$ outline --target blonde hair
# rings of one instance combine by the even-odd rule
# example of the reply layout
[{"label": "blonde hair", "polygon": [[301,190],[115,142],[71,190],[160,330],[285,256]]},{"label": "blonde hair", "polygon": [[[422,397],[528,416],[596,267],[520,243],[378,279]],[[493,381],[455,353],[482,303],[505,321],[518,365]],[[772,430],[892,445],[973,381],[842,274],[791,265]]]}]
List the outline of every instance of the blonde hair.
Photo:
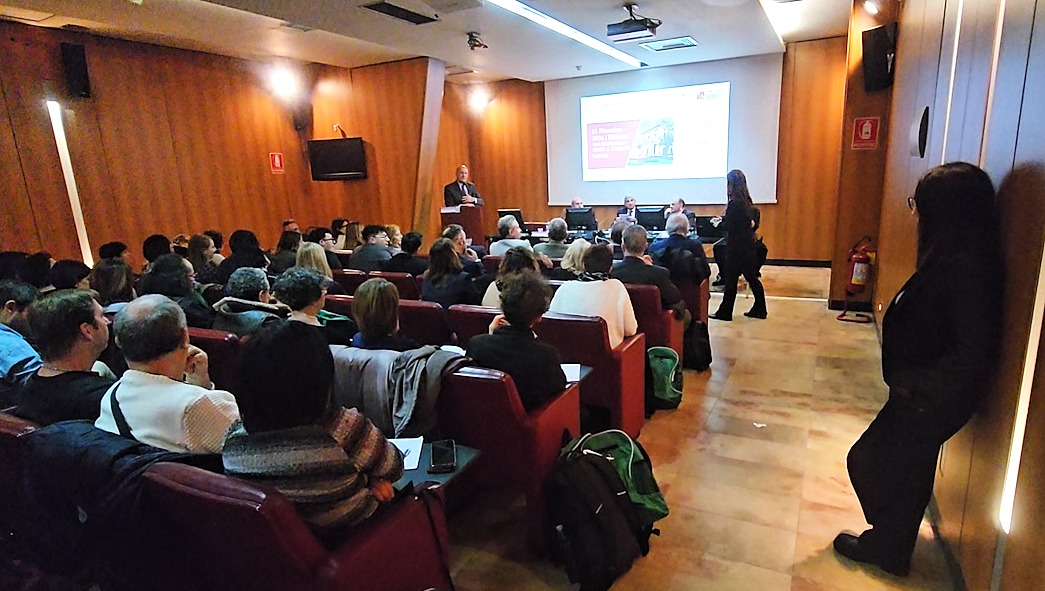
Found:
[{"label": "blonde hair", "polygon": [[[389,246],[396,248],[401,248],[401,242],[403,234],[399,225],[392,224],[385,226],[389,239]],[[397,243],[395,237],[398,233],[399,238]]]},{"label": "blonde hair", "polygon": [[564,255],[561,262],[561,267],[578,275],[584,271],[583,259],[584,255],[591,246],[589,242],[582,238],[579,238],[571,243]]},{"label": "blonde hair", "polygon": [[333,279],[331,269],[326,259],[325,250],[319,244],[307,242],[303,242],[299,247],[296,255],[295,266],[300,268],[313,269],[323,274],[329,279]]}]

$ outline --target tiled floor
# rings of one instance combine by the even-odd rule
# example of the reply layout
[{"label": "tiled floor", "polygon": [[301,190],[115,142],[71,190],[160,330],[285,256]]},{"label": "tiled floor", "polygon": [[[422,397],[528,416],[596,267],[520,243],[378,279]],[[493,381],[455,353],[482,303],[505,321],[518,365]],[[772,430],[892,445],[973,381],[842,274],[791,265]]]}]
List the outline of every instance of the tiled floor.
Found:
[{"label": "tiled floor", "polygon": [[[880,357],[874,326],[839,323],[824,302],[774,298],[769,301],[769,319],[761,321],[738,316],[732,323],[713,323],[711,330],[715,360],[709,373],[686,372],[684,400],[679,410],[658,412],[644,427],[641,440],[649,452],[672,514],[658,524],[663,534],[651,540],[652,551],[613,586],[613,590],[732,590],[785,591],[944,590],[952,588],[942,555],[925,522],[909,579],[898,579],[871,568],[840,561],[829,547],[839,530],[861,531],[866,525],[845,471],[845,453],[884,402],[886,390],[880,376]],[[530,557],[525,549],[521,499],[508,493],[492,491],[478,494],[470,505],[451,517],[452,571],[458,590],[573,589],[564,572],[547,561]],[[750,304],[742,295],[736,309],[747,309]],[[775,273],[767,268],[767,288]]]}]

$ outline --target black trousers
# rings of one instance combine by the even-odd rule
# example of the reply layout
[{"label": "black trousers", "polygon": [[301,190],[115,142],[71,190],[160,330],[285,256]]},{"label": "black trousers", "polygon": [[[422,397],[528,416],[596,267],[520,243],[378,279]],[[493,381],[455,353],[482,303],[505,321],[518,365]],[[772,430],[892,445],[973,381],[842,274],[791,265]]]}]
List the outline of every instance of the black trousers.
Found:
[{"label": "black trousers", "polygon": [[909,566],[924,513],[932,493],[938,454],[941,445],[955,430],[947,428],[941,434],[941,427],[931,416],[891,397],[875,419],[852,447],[847,458],[848,472],[867,521],[873,527],[860,535],[860,545],[872,553],[880,562],[902,568]]},{"label": "black trousers", "polygon": [[714,315],[731,318],[736,299],[739,276],[743,275],[750,287],[755,300],[752,311],[766,313],[766,302],[764,288],[760,280],[758,267],[752,247],[751,251],[734,252],[726,250],[726,264],[719,264],[720,273],[724,284],[723,299],[718,310]]}]

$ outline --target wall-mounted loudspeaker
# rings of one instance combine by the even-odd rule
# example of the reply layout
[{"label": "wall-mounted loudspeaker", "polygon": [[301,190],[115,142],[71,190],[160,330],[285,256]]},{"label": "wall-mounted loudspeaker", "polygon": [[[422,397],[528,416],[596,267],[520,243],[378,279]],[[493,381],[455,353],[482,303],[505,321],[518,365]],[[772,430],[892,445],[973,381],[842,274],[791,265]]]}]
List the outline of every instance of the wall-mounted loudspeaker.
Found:
[{"label": "wall-mounted loudspeaker", "polygon": [[302,131],[311,127],[313,118],[313,111],[311,103],[306,100],[291,107],[292,112],[293,126],[296,131]]},{"label": "wall-mounted loudspeaker", "polygon": [[895,51],[894,40],[887,26],[879,26],[862,32],[862,47],[863,51],[862,60],[864,79],[864,88],[867,93],[885,89],[892,85],[893,79]]},{"label": "wall-mounted loudspeaker", "polygon": [[91,91],[84,45],[79,44],[61,43],[61,56],[67,82],[68,91],[71,96],[78,98],[91,98]]}]

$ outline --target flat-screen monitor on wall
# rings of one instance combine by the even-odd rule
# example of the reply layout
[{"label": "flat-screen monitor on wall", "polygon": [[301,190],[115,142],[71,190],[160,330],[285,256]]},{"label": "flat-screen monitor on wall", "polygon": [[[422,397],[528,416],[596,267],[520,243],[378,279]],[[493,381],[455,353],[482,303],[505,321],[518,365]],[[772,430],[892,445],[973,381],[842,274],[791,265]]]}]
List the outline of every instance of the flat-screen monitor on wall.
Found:
[{"label": "flat-screen monitor on wall", "polygon": [[309,160],[313,180],[320,181],[333,181],[359,179],[367,179],[367,173],[364,143],[360,137],[354,138],[343,138],[308,141]]}]

